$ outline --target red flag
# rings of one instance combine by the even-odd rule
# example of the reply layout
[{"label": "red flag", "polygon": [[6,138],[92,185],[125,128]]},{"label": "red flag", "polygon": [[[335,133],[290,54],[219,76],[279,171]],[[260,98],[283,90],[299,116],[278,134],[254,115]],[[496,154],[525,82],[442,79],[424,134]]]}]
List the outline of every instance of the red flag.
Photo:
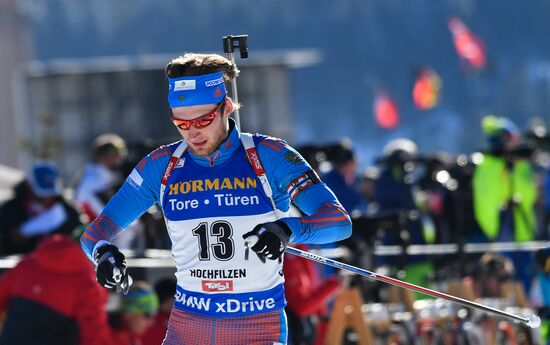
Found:
[{"label": "red flag", "polygon": [[374,105],[374,109],[375,117],[376,121],[380,127],[388,129],[393,129],[399,124],[400,118],[397,106],[395,102],[391,98],[391,97],[384,92],[378,92],[375,99]]},{"label": "red flag", "polygon": [[433,70],[429,68],[421,68],[414,83],[412,94],[415,107],[420,110],[427,110],[436,106],[438,102],[441,85],[441,80],[438,74]]},{"label": "red flag", "polygon": [[478,69],[484,68],[486,63],[486,57],[484,44],[482,40],[473,34],[465,24],[457,17],[452,17],[448,22],[448,26],[453,36],[454,46],[459,57],[465,61],[471,66]]}]

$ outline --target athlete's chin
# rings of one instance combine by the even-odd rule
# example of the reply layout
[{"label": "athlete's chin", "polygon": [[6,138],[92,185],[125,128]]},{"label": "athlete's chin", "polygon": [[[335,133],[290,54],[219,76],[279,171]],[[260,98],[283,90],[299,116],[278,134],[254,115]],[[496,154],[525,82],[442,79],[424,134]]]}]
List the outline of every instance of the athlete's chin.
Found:
[{"label": "athlete's chin", "polygon": [[210,147],[204,146],[196,146],[191,144],[190,147],[191,151],[196,155],[202,157],[209,157],[209,156],[213,151],[214,150]]}]

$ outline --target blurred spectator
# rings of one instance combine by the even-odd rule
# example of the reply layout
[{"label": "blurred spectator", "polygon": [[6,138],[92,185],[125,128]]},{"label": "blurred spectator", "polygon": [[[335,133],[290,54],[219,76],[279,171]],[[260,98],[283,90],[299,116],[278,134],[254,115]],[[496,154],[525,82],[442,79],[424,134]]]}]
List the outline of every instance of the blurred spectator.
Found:
[{"label": "blurred spectator", "polygon": [[532,307],[537,309],[538,313],[542,320],[541,331],[541,337],[545,344],[550,344],[550,247],[538,250],[535,254],[535,259],[537,266],[537,272],[535,276],[529,296]]},{"label": "blurred spectator", "polygon": [[359,191],[364,199],[367,201],[369,211],[372,209],[377,209],[378,206],[372,204],[376,204],[376,196],[375,194],[376,182],[380,174],[380,170],[377,167],[374,166],[366,168],[359,182]]},{"label": "blurred spectator", "polygon": [[53,345],[72,344],[98,345],[112,344],[105,309],[107,295],[105,291],[96,281],[94,268],[75,240],[65,235],[55,234],[44,240],[35,251],[27,256],[14,268],[6,272],[0,279],[0,313],[5,311],[7,315],[0,337],[0,345],[25,345],[32,344]]},{"label": "blurred spectator", "polygon": [[[476,218],[487,240],[505,242],[523,242],[533,240],[537,228],[536,224],[535,203],[537,199],[537,189],[534,171],[530,158],[532,152],[526,143],[520,140],[519,131],[513,122],[505,118],[500,118],[490,115],[482,119],[482,126],[487,138],[487,149],[480,158],[473,177],[474,207]],[[517,273],[517,277],[528,291],[532,281],[531,272],[532,257],[529,253],[516,252],[509,255],[512,259],[516,267],[522,267]]]},{"label": "blurred spectator", "polygon": [[[88,217],[90,222],[94,220],[104,208],[107,201],[112,197],[123,182],[121,175],[117,174],[116,170],[121,168],[127,155],[127,149],[125,141],[118,135],[109,133],[98,136],[94,141],[92,150],[93,160],[87,164],[76,189],[76,200],[81,209]],[[138,219],[128,226],[127,230],[121,233],[113,240],[113,244],[122,249],[126,249],[131,248],[132,242],[143,232],[143,226]]]},{"label": "blurred spectator", "polygon": [[[406,212],[417,209],[416,206],[413,193],[413,185],[414,179],[412,175],[415,169],[415,161],[417,158],[417,146],[413,141],[406,139],[394,139],[386,144],[383,150],[384,156],[377,161],[382,164],[382,170],[376,182],[375,189],[375,198],[381,212]],[[408,242],[414,244],[425,244],[419,220],[411,220],[405,225],[408,232]],[[397,230],[386,234],[384,238],[384,244],[394,245],[400,242]]]},{"label": "blurred spectator", "polygon": [[474,280],[476,293],[476,296],[483,298],[502,298],[502,284],[511,280],[514,275],[514,265],[510,259],[502,255],[490,253],[486,253],[481,258],[477,267]]},{"label": "blurred spectator", "polygon": [[[367,209],[367,202],[359,192],[357,184],[357,162],[349,140],[345,139],[340,142],[326,146],[323,149],[326,160],[332,168],[322,174],[322,180],[334,193],[344,208],[353,216],[353,213],[366,213]],[[330,276],[337,272],[335,268],[328,266],[323,266],[324,275]],[[334,248],[343,243],[327,243],[319,245],[322,248]]]},{"label": "blurred spectator", "polygon": [[[449,171],[449,165],[451,160],[448,154],[443,152],[439,152],[434,155],[421,157],[421,161],[423,168],[423,173],[419,178],[417,182],[418,187],[415,198],[415,203],[422,213],[424,239],[428,242],[443,243],[451,243],[451,238],[450,226],[446,216],[448,213],[448,208],[453,207],[449,200],[450,194],[450,190],[454,190],[456,186],[452,180]],[[433,237],[430,238],[428,226],[433,226]]]},{"label": "blurred spectator", "polygon": [[[410,244],[424,244],[431,241],[434,237],[434,231],[433,224],[429,218],[419,212],[415,199],[415,191],[419,190],[417,185],[418,179],[415,174],[417,174],[418,149],[416,143],[408,139],[400,138],[389,141],[383,148],[383,157],[377,161],[382,167],[380,175],[376,181],[375,190],[376,201],[381,214],[398,214],[399,219],[398,227],[386,228],[380,241],[386,245],[399,245],[406,246]],[[398,257],[383,257],[377,258],[378,263],[393,266],[399,270],[403,270],[406,275],[406,280],[414,284],[426,286],[427,282],[427,275],[434,270],[431,263],[424,255],[408,256],[404,254]]]},{"label": "blurred spectator", "polygon": [[[478,264],[476,273],[473,280],[474,284],[475,292],[477,298],[488,298],[494,303],[504,303],[503,306],[512,305],[517,305],[518,302],[516,293],[508,289],[512,288],[513,278],[515,274],[515,268],[511,259],[503,255],[491,253],[486,253],[481,258]],[[481,343],[486,344],[508,344],[516,342],[519,344],[531,344],[535,343],[531,339],[531,329],[524,328],[524,325],[516,325],[513,329],[509,322],[503,321],[490,317],[486,314],[482,314],[474,317],[474,322],[482,328],[482,334]],[[518,267],[518,271],[525,268]]]},{"label": "blurred spectator", "polygon": [[[288,303],[286,310],[289,326],[289,344],[295,345],[318,344],[323,344],[326,329],[329,315],[327,308],[327,303],[341,288],[340,280],[335,276],[330,277],[324,280],[320,279],[317,270],[316,264],[309,260],[297,256],[286,254],[283,268],[285,276],[285,292]],[[296,248],[307,250],[307,246],[299,244]]]},{"label": "blurred spectator", "polygon": [[332,164],[332,169],[324,174],[323,173],[322,179],[335,194],[346,210],[350,213],[355,210],[366,211],[366,201],[359,192],[356,184],[357,172],[357,162],[350,142],[344,140],[339,143],[330,145],[324,148],[327,161]]},{"label": "blurred spectator", "polygon": [[487,116],[482,121],[482,125],[487,137],[488,145],[487,149],[474,172],[474,204],[476,218],[489,241],[515,241],[520,242],[532,240],[536,229],[536,219],[534,206],[537,196],[535,178],[528,153],[524,154],[520,141],[518,129],[509,119]]},{"label": "blurred spectator", "polygon": [[[140,218],[143,228],[143,236],[136,238],[133,248],[138,250],[137,255],[141,254],[139,250],[147,248],[170,249],[171,245],[171,241],[167,231],[165,222],[160,207],[155,204],[148,209]],[[158,146],[152,138],[142,138],[132,143],[128,143],[128,153],[120,170],[122,176],[129,176],[136,165],[138,165],[142,158],[155,150]]]},{"label": "blurred spectator", "polygon": [[120,294],[120,307],[117,312],[110,314],[109,319],[112,328],[113,338],[114,342],[118,345],[142,345],[141,338],[145,333],[153,324],[153,320],[158,310],[159,305],[157,296],[149,284],[143,281],[136,281],[130,288],[128,294]]},{"label": "blurred spectator", "polygon": [[88,216],[90,221],[94,220],[98,216],[105,205],[106,201],[110,199],[122,181],[118,180],[114,170],[121,167],[127,153],[125,141],[117,135],[113,134],[103,134],[95,139],[93,145],[93,160],[85,166],[84,172],[78,184],[76,191],[76,199],[79,205]]},{"label": "blurred spectator", "polygon": [[450,239],[450,243],[479,242],[475,239],[485,238],[475,218],[473,200],[473,174],[475,169],[475,165],[472,159],[464,154],[460,154],[450,166],[448,170],[450,177],[446,184],[450,192],[447,196],[444,209],[445,214],[445,218],[449,227]]},{"label": "blurred spectator", "polygon": [[55,165],[49,162],[37,162],[30,169],[25,180],[18,184],[14,189],[14,197],[3,205],[0,209],[0,255],[6,255],[20,253],[27,253],[35,249],[37,244],[42,237],[53,232],[69,234],[81,225],[78,212],[69,204],[65,201],[61,194],[62,190],[61,180]]},{"label": "blurred spectator", "polygon": [[543,199],[542,222],[539,237],[540,240],[550,240],[550,164],[546,169],[544,174],[543,185],[543,190],[544,194]]},{"label": "blurred spectator", "polygon": [[377,161],[382,164],[383,168],[376,184],[376,199],[379,204],[381,210],[388,210],[405,209],[410,210],[415,208],[411,187],[411,174],[415,168],[414,161],[416,158],[418,151],[416,144],[412,141],[407,139],[394,139],[386,144],[383,150],[383,157]]},{"label": "blurred spectator", "polygon": [[149,328],[141,339],[143,345],[156,345],[161,344],[165,337],[169,319],[175,299],[176,287],[176,280],[173,278],[167,278],[159,281],[155,284],[154,289],[159,301],[159,309],[156,315],[152,326]]},{"label": "blurred spectator", "polygon": [[320,146],[314,145],[305,145],[296,149],[300,154],[310,165],[317,173],[320,173],[320,164],[326,160],[326,155]]}]

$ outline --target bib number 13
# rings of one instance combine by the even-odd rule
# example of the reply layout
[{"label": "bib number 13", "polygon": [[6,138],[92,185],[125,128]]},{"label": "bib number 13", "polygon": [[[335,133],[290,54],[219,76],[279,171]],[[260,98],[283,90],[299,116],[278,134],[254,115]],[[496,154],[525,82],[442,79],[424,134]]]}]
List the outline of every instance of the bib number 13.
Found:
[{"label": "bib number 13", "polygon": [[222,261],[230,260],[234,255],[234,242],[232,238],[233,230],[230,223],[223,221],[215,221],[209,228],[207,222],[200,223],[196,228],[192,230],[193,235],[198,238],[199,246],[199,259],[202,261],[206,261],[211,260],[210,256],[213,255],[215,259]]}]

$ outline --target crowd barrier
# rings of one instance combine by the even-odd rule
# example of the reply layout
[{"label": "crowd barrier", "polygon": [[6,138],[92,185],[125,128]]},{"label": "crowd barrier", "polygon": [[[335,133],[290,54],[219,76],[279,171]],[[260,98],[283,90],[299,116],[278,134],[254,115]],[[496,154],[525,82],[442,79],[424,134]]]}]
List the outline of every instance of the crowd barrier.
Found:
[{"label": "crowd barrier", "polygon": [[[467,254],[485,253],[520,252],[532,252],[550,246],[550,242],[544,241],[531,241],[522,243],[510,242],[480,243],[466,243],[462,245],[462,251]],[[435,244],[433,245],[410,245],[406,247],[397,245],[383,246],[376,246],[374,249],[374,256],[393,256],[402,255],[404,250],[407,255],[437,255],[454,254],[459,253],[461,247],[457,244]],[[146,249],[141,255],[132,250],[123,250],[127,258],[128,267],[156,268],[154,267],[173,267],[175,263],[170,251],[159,249]],[[340,258],[348,256],[351,253],[345,248],[332,248],[328,249],[311,249],[309,252],[331,258]],[[19,262],[21,255],[13,255],[0,258],[0,269],[5,269],[13,267]]]},{"label": "crowd barrier", "polygon": [[[483,343],[496,344],[501,343],[503,337],[514,338],[521,336],[530,338],[523,344],[537,344],[540,337],[538,329],[529,330],[518,328],[519,326],[498,318],[483,319],[483,314],[440,299],[416,300],[408,290],[391,286],[388,303],[365,303],[356,287],[347,289],[338,294],[334,302],[324,344],[336,345],[343,344],[346,336],[354,338],[355,343],[364,345],[416,343],[420,340],[422,344],[455,344],[457,338],[478,337]],[[550,242],[540,241],[518,243],[507,242],[493,243],[438,244],[430,245],[388,246],[375,246],[374,256],[388,256],[407,255],[429,255],[433,256],[462,253],[468,254],[514,252],[532,252],[549,246]],[[161,268],[174,268],[175,262],[169,250],[148,249],[140,253],[130,250],[124,250],[129,267],[150,269]],[[477,299],[478,302],[520,315],[528,315],[533,312],[527,305],[526,297],[518,284],[512,283],[507,287],[503,286],[505,299]],[[474,301],[472,288],[464,281],[449,282],[447,292]],[[311,253],[332,258],[344,258],[350,254],[348,249],[342,247],[327,249],[310,249]],[[18,254],[0,258],[0,269],[8,269],[15,266],[22,258]]]}]

